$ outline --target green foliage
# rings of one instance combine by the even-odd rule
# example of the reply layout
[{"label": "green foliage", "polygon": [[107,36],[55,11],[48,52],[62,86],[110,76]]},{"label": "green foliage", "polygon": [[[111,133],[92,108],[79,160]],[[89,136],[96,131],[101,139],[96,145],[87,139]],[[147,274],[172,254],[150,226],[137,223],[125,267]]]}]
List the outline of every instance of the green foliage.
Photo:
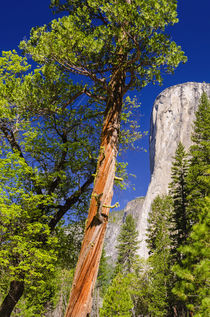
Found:
[{"label": "green foliage", "polygon": [[196,114],[196,119],[194,123],[194,131],[192,135],[193,144],[190,149],[190,153],[191,157],[187,182],[189,192],[188,197],[189,204],[188,208],[190,226],[191,228],[189,237],[184,245],[178,249],[182,254],[182,262],[174,266],[173,270],[177,275],[179,279],[177,282],[173,291],[178,297],[186,303],[188,309],[192,311],[194,316],[208,316],[210,312],[209,309],[209,280],[210,276],[209,271],[210,258],[209,249],[209,215],[210,205],[209,194],[210,182],[209,178],[210,148],[209,144],[210,132],[209,126],[210,112],[210,103],[205,93],[203,93],[198,110]]},{"label": "green foliage", "polygon": [[181,264],[173,267],[174,272],[176,273],[179,279],[174,289],[174,293],[184,301],[189,309],[194,312],[194,316],[208,316],[210,312],[209,307],[209,300],[210,296],[209,289],[209,281],[210,275],[209,271],[210,259],[210,254],[209,249],[210,245],[209,234],[209,216],[210,204],[209,199],[206,198],[203,203],[201,207],[202,213],[206,212],[206,217],[201,221],[200,221],[192,227],[191,233],[186,245],[183,245],[180,249],[184,256]]},{"label": "green foliage", "polygon": [[50,26],[45,26],[33,29],[29,41],[22,41],[20,46],[26,53],[30,53],[35,61],[42,63],[49,62],[58,63],[64,70],[88,77],[91,80],[86,85],[91,92],[101,97],[108,93],[109,83],[111,79],[110,74],[114,74],[118,66],[125,71],[128,81],[125,90],[136,88],[140,89],[145,86],[150,82],[162,82],[161,71],[173,72],[180,62],[185,62],[186,58],[180,48],[164,33],[167,25],[172,25],[178,22],[176,8],[176,1],[172,0],[155,0],[134,1],[130,2],[126,1],[108,1],[103,0],[91,1],[80,1],[76,0],[72,2],[66,1],[52,1],[52,6],[58,9],[58,11],[65,10],[69,14],[51,22]]},{"label": "green foliage", "polygon": [[132,316],[131,309],[132,311],[133,305],[133,304],[129,290],[129,278],[120,273],[119,272],[113,280],[109,288],[108,289],[103,301],[103,306],[100,311],[100,317],[111,317],[116,316],[127,317]]},{"label": "green foliage", "polygon": [[149,268],[145,259],[139,259],[134,263],[133,267],[133,271],[134,272],[126,274],[129,281],[129,289],[131,297],[133,303],[132,316],[137,316],[141,315],[145,316],[149,315],[149,309],[148,311],[150,299],[149,278]]},{"label": "green foliage", "polygon": [[136,257],[136,252],[138,248],[139,241],[137,240],[138,236],[138,232],[136,229],[136,225],[132,215],[128,215],[126,218],[125,222],[122,226],[118,237],[118,245],[117,243],[118,256],[116,264],[116,271],[121,270],[125,273],[132,272],[133,266],[137,258]]},{"label": "green foliage", "polygon": [[[96,163],[88,154],[98,154],[98,143],[95,138],[100,133],[101,125],[101,115],[100,106],[96,105],[91,106],[84,112],[85,106],[71,101],[73,95],[80,90],[80,85],[73,85],[72,81],[54,65],[43,66],[27,74],[29,67],[24,58],[19,57],[15,51],[11,52],[4,52],[0,60],[0,134],[1,138],[0,147],[0,241],[1,292],[3,298],[7,292],[10,280],[24,280],[25,290],[28,294],[37,293],[37,312],[49,297],[47,293],[49,280],[45,277],[52,274],[58,264],[57,258],[59,254],[59,261],[64,267],[65,258],[69,257],[73,267],[76,260],[66,254],[62,257],[57,245],[58,239],[53,230],[64,214],[68,214],[70,218],[76,220],[83,218],[89,198],[90,190]],[[38,300],[39,289],[43,294],[42,299]],[[34,309],[29,312],[25,314],[36,314]],[[61,245],[65,245],[64,234]],[[59,234],[59,244],[61,239]],[[79,246],[79,241],[75,248]],[[46,288],[46,293],[42,292]],[[74,254],[78,253],[77,249]]]},{"label": "green foliage", "polygon": [[[83,218],[88,202],[99,149],[102,117],[112,94],[113,82],[116,89],[121,84],[122,98],[131,89],[140,89],[150,83],[162,82],[161,71],[172,72],[182,62],[187,61],[181,48],[171,41],[165,33],[166,26],[177,23],[176,0],[162,0],[124,1],[86,0],[62,1],[54,0],[51,5],[59,10],[67,10],[69,14],[51,22],[48,26],[33,28],[28,42],[22,41],[20,45],[24,52],[29,54],[35,62],[39,63],[38,68],[31,72],[25,58],[19,57],[16,52],[4,52],[0,60],[0,134],[1,138],[0,169],[0,221],[1,245],[0,264],[3,272],[11,278],[22,279],[35,293],[37,285],[43,286],[45,282],[44,275],[53,270],[56,259],[56,237],[52,232],[65,214],[72,220]],[[128,138],[133,142],[141,137],[137,130],[136,122],[130,116],[129,108],[125,109],[121,119],[131,126],[121,130],[121,136],[124,140],[124,147],[128,148]],[[129,255],[118,260],[131,271],[136,246],[134,244]],[[76,84],[74,75],[71,80],[68,73],[85,76],[84,83]],[[126,293],[127,305],[124,311],[129,317],[131,304],[130,295]],[[119,83],[118,72],[123,73],[124,83]],[[66,239],[60,234],[64,248],[70,235]],[[67,251],[65,258],[71,258]],[[119,277],[119,283],[126,283]],[[37,313],[31,310],[28,315]]]},{"label": "green foliage", "polygon": [[68,270],[73,269],[76,267],[77,262],[82,242],[85,223],[85,222],[81,220],[79,221],[71,221],[71,223],[65,226],[64,224],[57,226],[56,231],[56,236],[58,240],[58,246],[57,251],[58,255],[57,264],[60,268]]},{"label": "green foliage", "polygon": [[132,216],[128,215],[121,227],[120,233],[118,237],[118,243],[117,247],[118,251],[118,257],[114,273],[114,277],[111,283],[107,288],[103,300],[103,306],[100,312],[100,316],[131,316],[135,313],[136,315],[141,313],[148,312],[147,297],[147,286],[148,282],[147,278],[147,274],[145,270],[145,264],[140,260],[136,254],[138,247],[138,242],[137,238],[138,234],[134,220]]},{"label": "green foliage", "polygon": [[24,278],[25,283],[32,284],[35,280],[37,284],[43,280],[42,269],[53,270],[53,263],[56,258],[55,248],[57,239],[51,235],[49,228],[46,222],[46,215],[43,215],[39,207],[41,205],[46,207],[52,203],[53,197],[46,195],[36,194],[30,190],[25,178],[33,177],[33,170],[29,168],[23,159],[17,154],[8,153],[7,157],[0,160],[0,180],[1,184],[0,193],[0,225],[1,239],[0,262],[2,270],[7,270],[11,280]]},{"label": "green foliage", "polygon": [[45,274],[45,282],[38,288],[32,290],[30,289],[26,289],[23,296],[17,305],[12,316],[32,317],[45,316],[50,313],[51,314],[55,313],[56,309],[64,314],[69,294],[73,279],[73,270],[68,270],[57,267],[55,271],[51,274]]},{"label": "green foliage", "polygon": [[170,190],[170,194],[173,200],[173,211],[171,216],[171,220],[173,229],[170,234],[172,242],[173,248],[172,252],[174,253],[174,261],[181,261],[181,255],[178,251],[179,246],[183,244],[186,240],[187,236],[189,232],[188,224],[189,222],[187,212],[188,201],[187,198],[188,193],[187,186],[187,176],[189,164],[188,156],[181,142],[180,142],[177,147],[175,154],[174,161],[172,162],[171,175],[172,182],[169,185]]},{"label": "green foliage", "polygon": [[149,222],[147,237],[147,241],[150,255],[149,259],[149,263],[151,268],[149,272],[149,294],[150,299],[148,305],[148,309],[151,316],[168,316],[171,310],[170,303],[170,285],[172,282],[172,276],[170,268],[171,262],[171,251],[170,228],[171,228],[170,219],[172,212],[173,206],[171,197],[167,196],[162,197],[158,196],[154,200],[152,204],[152,210],[149,216],[148,222]]},{"label": "green foliage", "polygon": [[[161,249],[164,245],[165,246],[169,243],[170,239],[170,222],[169,220],[173,209],[172,200],[170,196],[157,196],[154,200],[152,204],[152,210],[149,215],[148,222],[149,224],[147,232],[147,242],[150,254],[154,253],[159,247],[161,251]],[[161,243],[163,243],[163,244],[161,247]]]},{"label": "green foliage", "polygon": [[198,110],[196,113],[196,119],[194,123],[194,130],[192,136],[193,145],[191,146],[190,151],[191,158],[190,161],[190,165],[187,183],[188,181],[189,195],[189,212],[192,224],[198,221],[198,217],[200,213],[197,212],[197,204],[202,203],[204,197],[209,196],[210,192],[209,191],[210,186],[209,185],[210,156],[210,146],[209,142],[210,130],[209,124],[210,116],[210,102],[207,97],[208,96],[203,92],[200,102]]},{"label": "green foliage", "polygon": [[110,283],[113,271],[113,269],[112,265],[109,264],[106,255],[104,248],[102,251],[102,255],[100,261],[99,269],[97,279],[97,288],[100,288],[100,295],[103,297],[105,294],[107,290],[109,283]]}]

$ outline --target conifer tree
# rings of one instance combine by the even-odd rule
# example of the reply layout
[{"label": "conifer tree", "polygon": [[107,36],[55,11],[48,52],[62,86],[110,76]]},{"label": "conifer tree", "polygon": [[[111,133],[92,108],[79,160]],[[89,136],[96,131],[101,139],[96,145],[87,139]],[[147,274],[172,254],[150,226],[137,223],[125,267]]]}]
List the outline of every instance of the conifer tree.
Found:
[{"label": "conifer tree", "polygon": [[105,249],[103,249],[99,267],[99,270],[97,278],[97,288],[100,288],[100,295],[104,296],[111,280],[113,273],[113,266],[109,264],[107,258],[106,254]]},{"label": "conifer tree", "polygon": [[115,277],[107,291],[107,292],[104,298],[102,310],[101,308],[100,313],[100,317],[110,317],[117,316],[126,317],[130,317],[132,316],[132,312],[133,304],[130,293],[129,280],[126,276],[119,272]]},{"label": "conifer tree", "polygon": [[[139,307],[140,302],[139,295],[141,292],[139,289],[139,285],[143,283],[143,278],[140,273],[142,266],[136,252],[138,248],[138,233],[136,229],[136,225],[134,219],[132,215],[128,215],[125,219],[125,221],[122,225],[118,238],[118,246],[117,244],[118,255],[113,280],[108,288],[103,301],[103,306],[102,310],[105,317],[108,311],[112,311],[114,317],[113,304],[111,300],[111,297],[116,290],[122,288],[122,282],[125,286],[125,290],[117,291],[116,299],[112,298],[114,305],[117,305],[119,310],[118,313],[119,316],[131,316],[131,307],[132,309],[132,316],[136,311],[145,310],[145,307]],[[120,302],[123,301],[123,296],[126,301],[128,297],[131,301],[132,305],[126,306],[124,307]],[[126,311],[124,311],[125,308],[126,307]]]},{"label": "conifer tree", "polygon": [[198,317],[203,316],[209,316],[210,311],[209,290],[209,281],[210,275],[209,271],[210,257],[209,249],[210,243],[209,216],[210,218],[210,199],[209,195],[210,183],[209,175],[210,167],[210,129],[209,125],[210,115],[210,102],[204,92],[203,94],[196,115],[196,119],[194,123],[194,131],[192,135],[193,144],[190,149],[191,157],[187,182],[189,190],[188,199],[189,200],[188,213],[189,224],[191,228],[189,237],[184,245],[180,249],[183,255],[183,259],[181,263],[174,266],[174,271],[179,278],[174,289],[175,294],[186,303],[188,309],[192,311],[194,316]]},{"label": "conifer tree", "polygon": [[124,274],[133,272],[133,267],[136,260],[137,259],[136,252],[138,248],[139,241],[138,240],[138,232],[136,229],[136,225],[134,219],[132,215],[128,215],[125,220],[125,222],[122,226],[118,237],[118,242],[117,246],[118,254],[117,262],[116,263],[117,271],[119,270],[123,272]]},{"label": "conifer tree", "polygon": [[161,317],[165,316],[169,316],[172,312],[171,295],[171,284],[172,276],[170,267],[171,265],[171,251],[170,228],[171,227],[170,220],[173,207],[172,200],[170,196],[162,196],[164,197],[157,196],[154,200],[152,204],[152,210],[150,213],[148,220],[149,224],[147,234],[147,241],[150,255],[149,258],[149,263],[151,267],[149,274],[149,298],[148,309],[151,315],[155,317],[159,316]]},{"label": "conifer tree", "polygon": [[180,261],[181,257],[177,249],[181,245],[186,241],[187,233],[187,184],[186,180],[188,169],[188,157],[183,145],[179,141],[175,154],[174,160],[172,163],[171,174],[172,182],[169,184],[170,192],[173,202],[173,210],[171,216],[171,224],[172,222],[171,230],[172,250],[174,261]]},{"label": "conifer tree", "polygon": [[[188,156],[182,143],[180,141],[175,152],[174,160],[172,163],[171,173],[171,177],[172,181],[169,185],[170,192],[171,198],[172,196],[173,207],[170,219],[171,225],[170,229],[171,249],[171,265],[174,264],[180,263],[182,258],[182,254],[180,251],[179,247],[185,243],[187,238],[189,235],[189,228],[187,216],[187,208],[188,204],[187,195],[187,176],[189,164]],[[173,307],[174,311],[180,316],[184,316],[186,312],[186,307],[184,303],[178,298],[171,293],[171,300]],[[171,272],[171,276],[170,291],[171,291],[177,281],[178,277]]]},{"label": "conifer tree", "polygon": [[189,193],[188,198],[189,202],[189,206],[188,211],[190,219],[191,224],[196,223],[199,219],[199,214],[197,210],[197,203],[199,207],[200,201],[203,201],[203,198],[209,196],[210,189],[209,186],[209,179],[210,157],[210,144],[209,140],[210,136],[210,101],[207,96],[205,92],[201,96],[200,104],[196,113],[196,118],[194,124],[194,129],[192,134],[192,138],[193,144],[190,148],[190,167],[187,181]]}]

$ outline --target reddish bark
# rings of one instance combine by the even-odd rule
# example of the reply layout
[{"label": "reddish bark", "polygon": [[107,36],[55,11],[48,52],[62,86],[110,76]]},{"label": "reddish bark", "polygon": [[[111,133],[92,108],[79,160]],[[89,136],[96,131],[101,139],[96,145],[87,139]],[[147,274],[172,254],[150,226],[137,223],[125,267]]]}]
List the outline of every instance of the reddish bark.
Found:
[{"label": "reddish bark", "polygon": [[67,306],[66,317],[86,317],[90,315],[92,304],[92,298],[97,275],[104,239],[107,224],[108,220],[109,210],[108,206],[111,204],[113,193],[113,188],[115,173],[118,140],[120,125],[120,119],[122,106],[123,92],[125,80],[124,79],[124,74],[116,72],[113,76],[114,80],[112,81],[111,90],[107,105],[102,132],[100,152],[98,161],[97,170],[93,191],[90,203],[89,213],[86,226],[85,233],[75,274],[68,307]]}]

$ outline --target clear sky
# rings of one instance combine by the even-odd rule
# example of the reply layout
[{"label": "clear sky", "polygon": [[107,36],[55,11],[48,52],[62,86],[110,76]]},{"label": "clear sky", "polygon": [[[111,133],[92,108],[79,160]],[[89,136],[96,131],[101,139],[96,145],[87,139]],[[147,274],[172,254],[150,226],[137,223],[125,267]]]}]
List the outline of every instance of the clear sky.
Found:
[{"label": "clear sky", "polygon": [[[162,86],[157,86],[149,85],[137,95],[138,99],[141,104],[141,110],[140,123],[142,131],[149,130],[150,116],[155,98],[164,89],[170,86],[190,81],[202,82],[206,82],[210,83],[210,0],[178,0],[178,11],[179,23],[169,29],[168,32],[173,40],[182,47],[188,57],[188,62],[184,65],[180,65],[173,75],[164,75],[164,82]],[[8,1],[1,1],[0,12],[0,50],[6,50],[17,49],[19,43],[22,39],[29,38],[30,29],[35,26],[40,26],[49,22],[54,16],[49,8],[50,0],[12,0]],[[134,191],[130,188],[122,192],[116,192],[113,199],[120,202],[121,207],[124,207],[127,202],[136,197],[145,195],[149,182],[150,177],[149,164],[149,153],[141,152],[129,152],[123,156],[123,159],[129,163],[128,169],[130,174],[135,174],[136,178],[132,180],[135,184],[136,190]],[[148,150],[148,137],[146,137],[139,144]]]}]

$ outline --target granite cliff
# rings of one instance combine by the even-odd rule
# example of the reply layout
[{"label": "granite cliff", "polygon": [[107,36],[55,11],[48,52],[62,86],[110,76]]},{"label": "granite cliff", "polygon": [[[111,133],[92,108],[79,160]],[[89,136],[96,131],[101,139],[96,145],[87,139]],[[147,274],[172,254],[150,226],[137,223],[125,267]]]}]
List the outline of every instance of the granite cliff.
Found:
[{"label": "granite cliff", "polygon": [[168,192],[168,185],[170,181],[171,165],[179,141],[181,141],[187,150],[191,144],[191,135],[193,123],[195,117],[195,113],[198,107],[199,101],[204,90],[210,98],[210,84],[203,83],[187,82],[188,83],[181,84],[165,89],[155,100],[151,116],[150,131],[150,159],[151,179],[141,212],[141,219],[138,220],[137,228],[139,232],[139,238],[142,242],[139,251],[139,256],[147,257],[147,251],[145,237],[146,237],[147,221],[152,202],[158,194],[164,194]]},{"label": "granite cliff", "polygon": [[128,203],[124,210],[118,211],[114,211],[110,213],[109,221],[106,233],[105,242],[105,247],[106,255],[108,256],[110,264],[114,264],[117,258],[116,246],[117,238],[119,234],[121,225],[122,225],[125,220],[125,218],[128,214],[132,214],[133,218],[137,220],[141,218],[142,210],[142,206],[144,202],[144,197],[139,197],[129,202]]},{"label": "granite cliff", "polygon": [[[176,85],[165,89],[155,100],[151,116],[150,129],[150,161],[151,179],[145,199],[138,198],[128,203],[124,211],[111,213],[110,222],[107,231],[105,243],[105,248],[107,253],[114,261],[116,258],[116,252],[115,248],[117,236],[119,232],[125,213],[131,213],[136,219],[140,243],[139,255],[142,257],[147,257],[146,237],[147,221],[152,202],[157,195],[167,193],[170,180],[171,165],[179,140],[188,148],[191,144],[191,139],[192,125],[195,118],[195,113],[197,109],[202,92],[205,91],[210,98],[210,84],[204,83],[187,82],[187,83]],[[116,219],[115,223],[111,219]]]}]

